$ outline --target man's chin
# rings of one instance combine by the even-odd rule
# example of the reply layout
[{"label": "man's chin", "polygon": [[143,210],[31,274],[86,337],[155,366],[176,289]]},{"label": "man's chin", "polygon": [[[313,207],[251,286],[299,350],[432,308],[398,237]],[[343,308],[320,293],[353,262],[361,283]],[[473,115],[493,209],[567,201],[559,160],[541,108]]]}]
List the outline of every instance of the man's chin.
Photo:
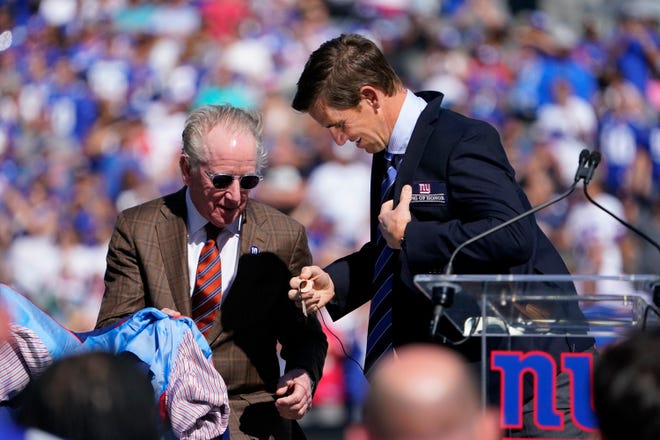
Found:
[{"label": "man's chin", "polygon": [[230,224],[234,222],[239,216],[242,211],[243,210],[236,208],[238,209],[233,209],[229,210],[225,209],[222,210],[220,216],[220,220],[223,224],[223,226],[225,226]]},{"label": "man's chin", "polygon": [[376,145],[370,144],[372,145],[366,145],[363,147],[361,147],[363,150],[370,154],[375,154],[383,150],[385,148],[384,147]]}]

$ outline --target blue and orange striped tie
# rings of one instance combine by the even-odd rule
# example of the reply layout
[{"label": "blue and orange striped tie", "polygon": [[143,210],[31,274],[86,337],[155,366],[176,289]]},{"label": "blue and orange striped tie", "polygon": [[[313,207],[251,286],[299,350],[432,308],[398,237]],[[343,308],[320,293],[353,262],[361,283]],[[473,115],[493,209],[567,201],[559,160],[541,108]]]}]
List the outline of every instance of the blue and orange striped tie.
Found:
[{"label": "blue and orange striped tie", "polygon": [[220,253],[216,244],[216,239],[219,232],[218,228],[210,223],[206,224],[207,239],[201,252],[197,268],[196,280],[192,297],[192,315],[194,321],[201,332],[206,335],[211,327],[217,315],[221,301],[222,295],[222,275]]},{"label": "blue and orange striped tie", "polygon": [[[392,248],[388,247],[378,228],[376,244],[378,258],[375,264],[373,281],[375,292],[371,300],[367,339],[367,345],[365,359],[365,374],[369,375],[371,369],[381,357],[392,351],[393,346],[391,330],[392,324],[392,303],[393,269],[394,261]],[[386,171],[381,188],[381,204],[391,198],[392,188],[397,175],[396,160],[403,155],[395,155],[385,152]]]}]

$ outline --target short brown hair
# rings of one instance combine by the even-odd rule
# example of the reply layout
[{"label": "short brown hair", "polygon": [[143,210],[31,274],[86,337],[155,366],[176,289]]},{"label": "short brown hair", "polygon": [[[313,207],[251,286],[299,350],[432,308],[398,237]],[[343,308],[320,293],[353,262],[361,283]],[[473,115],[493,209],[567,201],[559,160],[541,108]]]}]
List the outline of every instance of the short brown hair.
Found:
[{"label": "short brown hair", "polygon": [[342,34],[337,38],[327,41],[311,54],[297,83],[297,91],[292,103],[294,109],[303,112],[308,112],[311,106],[321,97],[327,105],[337,108],[349,108],[357,106],[360,100],[360,88],[365,85],[370,85],[382,91],[388,96],[392,96],[403,86],[402,82],[386,59],[384,55],[374,42],[357,34]]}]

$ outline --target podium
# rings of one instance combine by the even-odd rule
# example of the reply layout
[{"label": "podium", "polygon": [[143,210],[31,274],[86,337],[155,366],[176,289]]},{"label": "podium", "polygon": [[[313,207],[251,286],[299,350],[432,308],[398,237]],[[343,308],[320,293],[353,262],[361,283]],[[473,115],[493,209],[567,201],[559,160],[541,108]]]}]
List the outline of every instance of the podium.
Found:
[{"label": "podium", "polygon": [[[490,403],[500,407],[502,429],[514,429],[521,426],[523,383],[527,379],[526,391],[536,399],[537,424],[541,429],[556,430],[561,423],[561,415],[555,404],[554,384],[558,373],[567,373],[571,381],[571,408],[567,409],[576,425],[589,432],[597,428],[591,404],[593,352],[573,351],[567,348],[594,343],[599,350],[630,332],[660,326],[658,308],[653,305],[653,295],[660,296],[660,275],[591,276],[587,275],[449,275],[429,274],[414,276],[415,285],[435,304],[443,300],[441,333],[434,335],[442,344],[458,348],[466,342],[480,342],[480,360],[478,364],[484,406]],[[544,354],[544,349],[520,350],[520,341],[534,339],[532,346],[550,346],[550,341],[570,341],[560,356]],[[451,331],[443,334],[448,327]]]}]

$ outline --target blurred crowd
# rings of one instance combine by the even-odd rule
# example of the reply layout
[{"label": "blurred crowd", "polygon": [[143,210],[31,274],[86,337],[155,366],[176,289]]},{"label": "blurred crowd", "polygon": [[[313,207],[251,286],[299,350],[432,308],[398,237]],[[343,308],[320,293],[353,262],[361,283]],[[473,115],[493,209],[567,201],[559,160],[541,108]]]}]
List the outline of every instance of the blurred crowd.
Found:
[{"label": "blurred crowd", "polygon": [[[494,124],[533,206],[564,192],[573,181],[580,150],[600,150],[603,158],[588,191],[597,202],[659,242],[660,236],[660,4],[653,1],[610,2],[603,0],[269,0],[0,0],[0,281],[12,285],[73,330],[82,331],[93,328],[102,294],[107,244],[118,211],[182,186],[177,164],[184,120],[189,110],[202,104],[227,102],[263,112],[264,138],[269,151],[269,169],[253,195],[300,220],[307,228],[315,263],[321,266],[367,242],[370,156],[349,145],[335,146],[329,134],[306,116],[297,114],[289,107],[296,81],[310,52],[324,41],[343,32],[357,32],[376,40],[411,90],[435,89],[444,93],[446,106]],[[660,252],[576,193],[536,216],[575,274],[660,274]],[[340,337],[329,336],[330,352],[311,418],[319,423],[340,424],[351,418],[364,393],[364,378],[345,352],[360,362],[368,310],[363,308],[335,324],[324,314],[326,328]],[[581,285],[581,293],[610,293],[607,286]]]}]

